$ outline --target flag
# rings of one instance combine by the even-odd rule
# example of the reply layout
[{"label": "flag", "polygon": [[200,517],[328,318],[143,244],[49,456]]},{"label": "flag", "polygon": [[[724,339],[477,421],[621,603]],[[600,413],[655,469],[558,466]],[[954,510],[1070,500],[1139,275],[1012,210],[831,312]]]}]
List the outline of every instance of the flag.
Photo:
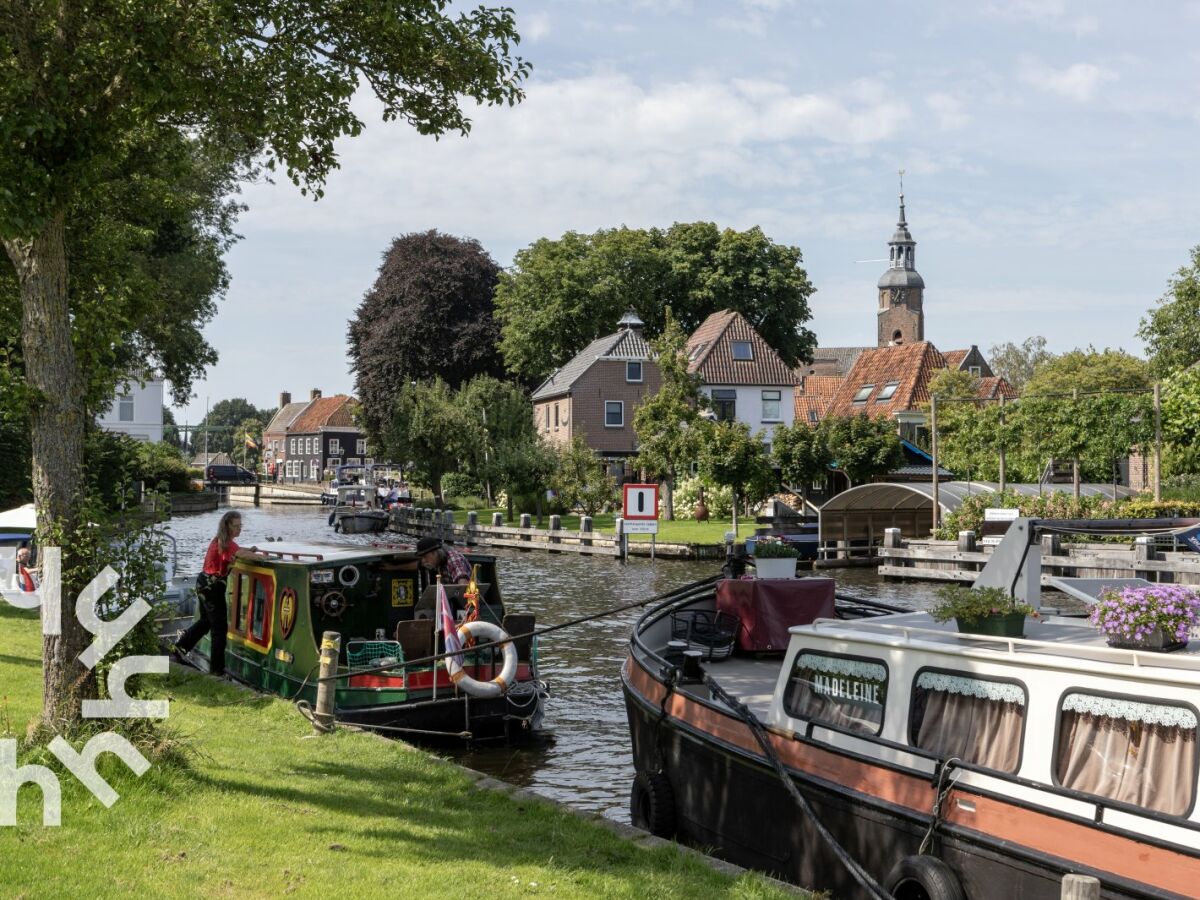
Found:
[{"label": "flag", "polygon": [[462,646],[459,639],[455,622],[446,593],[439,577],[437,584],[437,613],[436,617],[437,629],[443,632],[446,653],[454,654],[450,659],[461,668],[464,661],[461,654]]},{"label": "flag", "polygon": [[248,435],[245,438],[245,448],[252,450],[257,450],[258,446],[254,439]]}]

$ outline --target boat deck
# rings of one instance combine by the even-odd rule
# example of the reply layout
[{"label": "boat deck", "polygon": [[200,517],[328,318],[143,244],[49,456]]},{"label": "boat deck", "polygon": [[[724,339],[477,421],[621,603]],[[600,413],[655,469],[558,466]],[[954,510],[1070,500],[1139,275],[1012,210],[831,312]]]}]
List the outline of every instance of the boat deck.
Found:
[{"label": "boat deck", "polygon": [[[722,660],[703,664],[704,670],[726,690],[747,705],[760,720],[766,721],[782,662],[783,655],[761,659],[750,657],[732,657]],[[680,684],[678,690],[704,700],[711,699],[706,684]]]}]

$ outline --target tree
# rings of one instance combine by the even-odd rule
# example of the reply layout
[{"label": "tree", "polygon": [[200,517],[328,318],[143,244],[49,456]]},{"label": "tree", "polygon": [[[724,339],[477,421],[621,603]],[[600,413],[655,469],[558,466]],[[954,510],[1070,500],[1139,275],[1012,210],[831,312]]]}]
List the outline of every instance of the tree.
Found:
[{"label": "tree", "polygon": [[700,458],[700,474],[718,484],[731,487],[733,494],[732,524],[735,534],[738,527],[738,504],[748,498],[761,496],[768,485],[775,483],[765,452],[762,440],[751,432],[749,426],[745,422],[728,421],[709,424],[703,431]]},{"label": "tree", "polygon": [[542,239],[517,252],[512,269],[502,274],[496,292],[496,315],[501,325],[500,349],[508,372],[535,384],[579,353],[591,341],[612,331],[623,312],[632,307],[645,322],[647,334],[654,337],[665,327],[665,308],[670,307],[684,331],[690,333],[711,313],[727,308],[741,312],[790,366],[809,357],[816,338],[804,325],[811,316],[808,299],[814,290],[805,273],[799,248],[776,244],[757,227],[741,232],[703,222],[675,224],[669,230],[616,228],[585,236],[570,231],[557,240]]},{"label": "tree", "polygon": [[[335,140],[363,129],[351,103],[361,78],[383,104],[385,118],[402,118],[427,135],[469,128],[459,97],[490,103],[515,103],[528,67],[509,53],[517,38],[511,10],[482,7],[448,18],[442,0],[415,0],[402,4],[331,4],[309,0],[268,0],[255,4],[183,4],[161,0],[107,5],[102,12],[76,3],[37,4],[0,0],[0,186],[0,240],[17,274],[21,311],[21,346],[24,375],[30,389],[33,487],[43,544],[56,543],[76,533],[82,498],[83,437],[87,408],[87,373],[73,340],[86,332],[71,306],[68,246],[80,212],[102,201],[117,175],[133,181],[139,173],[136,149],[164,146],[193,135],[198,145],[237,146],[244,155],[261,153],[270,170],[282,165],[291,180],[319,197],[325,176],[337,163]],[[63,616],[62,635],[45,637],[43,725],[71,730],[81,721],[82,698],[96,694],[94,674],[77,660],[92,637],[73,616]],[[64,599],[68,604],[90,576],[64,546]]]},{"label": "tree", "polygon": [[634,413],[633,426],[638,442],[638,465],[652,476],[664,479],[664,519],[673,520],[673,490],[678,473],[683,465],[695,458],[698,447],[699,434],[696,427],[700,408],[704,398],[700,391],[700,376],[689,373],[686,351],[687,336],[667,308],[664,332],[651,342],[662,384],[657,392],[649,395],[639,404]]},{"label": "tree", "polygon": [[1145,343],[1153,376],[1163,378],[1175,371],[1189,367],[1200,360],[1200,245],[1191,248],[1189,265],[1182,266],[1169,281],[1167,291],[1141,321],[1138,335]]},{"label": "tree", "polygon": [[844,417],[826,417],[819,427],[834,466],[845,475],[850,486],[867,482],[884,475],[902,463],[903,457],[900,440],[893,422],[886,418],[871,419],[864,415]]},{"label": "tree", "polygon": [[530,398],[519,386],[484,375],[472,379],[459,391],[459,401],[468,416],[477,416],[482,426],[482,440],[469,448],[468,470],[485,487],[490,503],[493,488],[503,488],[508,494],[510,504],[515,493],[523,492],[532,479],[528,471],[531,466],[541,473],[547,469],[539,453],[530,452],[539,442]]},{"label": "tree", "polygon": [[1200,369],[1190,367],[1169,375],[1163,386],[1161,406],[1162,433],[1181,469],[1188,472],[1200,471]]},{"label": "tree", "polygon": [[831,459],[828,448],[821,433],[804,422],[798,420],[791,425],[776,425],[773,436],[771,450],[774,464],[779,468],[782,481],[794,490],[798,487],[802,497],[807,505],[807,492],[810,484],[827,473]]},{"label": "tree", "polygon": [[259,415],[245,418],[235,428],[233,434],[233,458],[242,460],[242,464],[252,471],[257,470],[261,459],[263,429],[273,415],[264,412]]},{"label": "tree", "polygon": [[1032,336],[1019,345],[1009,342],[991,346],[988,355],[991,368],[996,375],[1004,378],[1020,394],[1024,387],[1036,373],[1039,367],[1053,359],[1053,354],[1046,350],[1046,339],[1041,336]]},{"label": "tree", "polygon": [[193,433],[193,438],[199,452],[203,452],[206,445],[209,454],[225,453],[239,456],[244,445],[244,434],[239,433],[240,428],[251,420],[258,423],[258,441],[261,437],[261,430],[273,416],[275,410],[260,410],[244,398],[231,398],[219,401],[212,405]]},{"label": "tree", "polygon": [[416,481],[430,489],[440,509],[442,502],[442,477],[448,472],[457,470],[462,462],[483,439],[483,424],[467,412],[448,384],[439,378],[429,382],[420,382],[403,387],[393,405],[390,419],[382,434],[381,445],[389,457],[412,465]]},{"label": "tree", "polygon": [[1040,366],[1035,375],[1025,386],[1023,395],[1070,394],[1073,390],[1081,393],[1150,388],[1151,382],[1149,366],[1146,362],[1121,350],[1107,349],[1099,351],[1090,346],[1085,350],[1077,349],[1053,358]]},{"label": "tree", "polygon": [[559,449],[557,468],[549,483],[569,510],[580,506],[586,516],[594,516],[613,500],[615,489],[615,480],[606,473],[603,463],[580,435],[576,435],[569,444]]},{"label": "tree", "polygon": [[388,416],[391,404],[403,385],[438,377],[456,388],[478,374],[502,374],[496,348],[499,331],[493,315],[493,294],[500,269],[478,242],[430,231],[406,234],[394,240],[384,257],[374,284],[365,296],[349,326],[349,354],[369,436],[377,436]]}]

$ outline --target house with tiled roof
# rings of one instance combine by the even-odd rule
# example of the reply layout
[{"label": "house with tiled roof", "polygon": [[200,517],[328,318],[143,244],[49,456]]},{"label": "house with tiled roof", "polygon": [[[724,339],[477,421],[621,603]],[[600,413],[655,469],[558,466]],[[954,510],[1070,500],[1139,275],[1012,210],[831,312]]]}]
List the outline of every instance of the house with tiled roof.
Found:
[{"label": "house with tiled roof", "polygon": [[994,377],[994,373],[987,361],[976,345],[972,345],[969,349],[944,351],[943,355],[949,368],[968,372],[982,378]]},{"label": "house with tiled roof", "polygon": [[265,469],[264,474],[271,478],[283,471],[286,460],[286,441],[289,427],[308,405],[309,400],[293,402],[291,393],[283,390],[279,397],[279,408],[263,431],[263,449],[262,458]]},{"label": "house with tiled roof", "polygon": [[623,316],[615,333],[598,338],[543,382],[532,394],[535,424],[540,434],[553,445],[567,445],[578,434],[602,458],[608,461],[610,472],[620,479],[625,473],[626,460],[637,453],[637,442],[633,427],[633,412],[645,397],[659,391],[661,378],[650,347],[643,333],[644,322],[631,310]]},{"label": "house with tiled roof", "polygon": [[827,408],[826,415],[841,417],[865,415],[873,419],[884,417],[897,421],[901,436],[915,442],[917,428],[924,424],[925,414],[919,407],[929,401],[929,383],[937,373],[947,367],[944,356],[929,342],[921,341],[910,344],[869,350],[860,355]]},{"label": "house with tiled roof", "polygon": [[818,347],[813,350],[811,362],[804,369],[807,375],[827,376],[841,378],[845,377],[856,360],[861,353],[872,348],[864,346],[852,346],[848,347]]},{"label": "house with tiled roof", "polygon": [[313,389],[309,400],[286,428],[283,453],[277,466],[278,477],[288,481],[322,481],[326,472],[341,464],[369,463],[365,435],[355,423],[353,413],[356,401],[348,395],[340,394],[327,398],[322,396],[320,390]]},{"label": "house with tiled roof", "polygon": [[804,375],[799,378],[795,393],[794,417],[796,422],[803,422],[814,428],[825,415],[827,410],[843,381],[843,377],[838,375]]},{"label": "house with tiled roof", "polygon": [[718,421],[743,421],[769,445],[776,425],[794,422],[796,375],[744,317],[736,311],[723,310],[710,315],[689,338],[687,348],[689,371],[701,377],[701,391],[709,397],[712,409]]}]

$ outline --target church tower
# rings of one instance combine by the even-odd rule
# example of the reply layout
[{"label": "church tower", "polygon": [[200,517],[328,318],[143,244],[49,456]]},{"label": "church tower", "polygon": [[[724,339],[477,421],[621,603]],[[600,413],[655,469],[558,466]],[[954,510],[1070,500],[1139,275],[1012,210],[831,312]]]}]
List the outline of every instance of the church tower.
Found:
[{"label": "church tower", "polygon": [[915,269],[915,243],[906,224],[903,188],[901,179],[899,218],[896,229],[889,243],[889,267],[879,280],[878,347],[896,346],[924,340],[923,293],[925,283]]}]

